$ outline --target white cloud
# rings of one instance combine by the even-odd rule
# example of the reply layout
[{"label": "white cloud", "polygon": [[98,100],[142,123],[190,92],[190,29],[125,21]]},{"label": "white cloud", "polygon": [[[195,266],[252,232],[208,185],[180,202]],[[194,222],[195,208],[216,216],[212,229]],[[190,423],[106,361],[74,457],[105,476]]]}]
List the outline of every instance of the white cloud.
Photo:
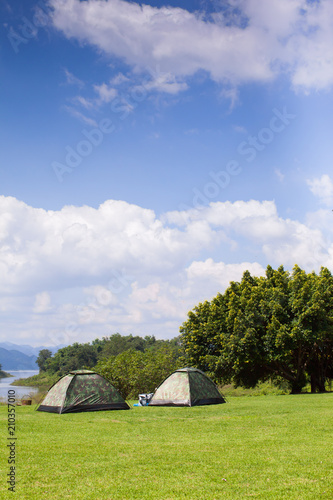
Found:
[{"label": "white cloud", "polygon": [[[163,91],[176,92],[184,89],[184,79],[202,70],[216,82],[238,85],[245,82],[270,80],[282,73],[288,73],[295,88],[301,87],[306,90],[329,88],[333,82],[333,4],[328,0],[309,2],[302,0],[238,0],[234,2],[236,8],[232,17],[219,12],[210,19],[199,13],[191,13],[182,8],[163,6],[159,8],[122,0],[88,0],[84,2],[77,0],[49,0],[53,8],[53,25],[69,38],[75,38],[83,43],[88,43],[110,56],[121,58],[136,71],[159,72],[159,79],[152,79]],[[164,75],[172,75],[173,80],[164,81]]]},{"label": "white cloud", "polygon": [[321,209],[312,213],[308,213],[306,219],[308,227],[313,228],[319,229],[322,233],[330,236],[331,238],[333,235],[333,227],[332,220],[333,214],[332,209]]},{"label": "white cloud", "polygon": [[297,86],[299,85],[309,89],[324,89],[333,84],[333,55],[332,51],[333,41],[333,3],[329,0],[323,0],[318,2],[308,3],[306,5],[307,14],[302,26],[303,37],[298,37],[294,36],[291,40],[289,45],[292,52],[298,54],[298,60],[294,62],[293,84]]},{"label": "white cloud", "polygon": [[241,134],[246,134],[247,132],[246,128],[242,126],[238,125],[234,125],[233,128],[234,131]]},{"label": "white cloud", "polygon": [[[71,100],[74,105],[83,107],[89,111],[98,109],[101,105],[109,103],[115,99],[118,94],[118,90],[111,85],[105,84],[107,83],[103,83],[99,85],[93,85],[93,89],[97,97],[87,98],[80,95],[76,96]],[[97,126],[96,121],[86,116],[75,108],[68,106],[64,107],[71,115],[88,124],[95,127]]]},{"label": "white cloud", "polygon": [[118,299],[116,294],[111,290],[107,287],[99,285],[97,286],[90,287],[84,290],[87,295],[92,297],[90,305],[97,304],[100,306],[106,306],[113,305],[118,303]]},{"label": "white cloud", "polygon": [[35,303],[33,311],[36,313],[43,313],[49,310],[50,309],[51,299],[49,293],[45,291],[41,292],[36,295]]},{"label": "white cloud", "polygon": [[127,76],[122,73],[118,73],[117,75],[112,78],[110,82],[113,86],[117,86],[122,84],[125,82],[129,82],[130,80]]},{"label": "white cloud", "polygon": [[89,110],[95,107],[95,103],[93,100],[85,98],[86,97],[80,96],[75,96],[77,97],[73,98],[73,102],[76,104],[78,104]]},{"label": "white cloud", "polygon": [[219,202],[211,203],[210,206],[199,209],[194,208],[186,211],[173,211],[165,213],[162,219],[171,224],[175,224],[181,226],[188,224],[196,220],[205,220],[215,226],[231,227],[238,224],[242,221],[251,219],[254,217],[272,218],[277,216],[277,210],[274,202],[270,201],[266,201],[260,202],[255,200],[251,200],[247,202],[243,201],[229,202]]},{"label": "white cloud", "polygon": [[276,267],[281,264],[290,269],[296,263],[307,270],[319,270],[321,264],[333,268],[333,254],[332,233],[326,212],[309,216],[307,224],[280,217],[273,201],[218,202],[200,210],[173,211],[158,218],[153,211],[121,201],[108,200],[97,208],[67,206],[58,211],[48,211],[31,207],[13,198],[0,196],[0,285],[2,330],[18,341],[31,337],[30,343],[52,344],[81,342],[118,332],[144,335],[154,334],[158,337],[172,337],[177,335],[179,326],[186,318],[186,313],[199,302],[211,298],[226,288],[231,280],[239,281],[246,268],[254,275],[262,275],[267,262]]},{"label": "white cloud", "polygon": [[[84,115],[84,114],[74,108],[70,106],[64,106],[64,109],[72,116],[79,119],[82,122],[94,127],[98,127],[98,126],[97,122],[93,119]],[[80,103],[83,104],[83,101]]]},{"label": "white cloud", "polygon": [[85,85],[83,81],[76,77],[69,71],[65,68],[64,69],[64,70],[66,78],[66,83],[70,85],[75,85],[79,87],[80,88],[84,87]]},{"label": "white cloud", "polygon": [[112,86],[108,86],[108,85],[104,83],[100,85],[94,85],[94,90],[98,93],[100,102],[104,103],[108,103],[114,99],[117,95],[118,93],[117,89],[113,88]]},{"label": "white cloud", "polygon": [[[252,275],[261,276],[265,274],[265,270],[259,263],[244,262],[237,264],[227,264],[223,262],[216,262],[211,258],[209,258],[204,261],[193,261],[186,271],[188,282],[187,286],[189,291],[198,288],[202,294],[203,300],[210,299],[218,293],[226,289],[231,281],[240,281],[245,270],[249,270]],[[193,296],[193,291],[191,295]]]},{"label": "white cloud", "polygon": [[154,302],[156,302],[157,299],[160,291],[160,287],[158,283],[152,283],[143,288],[140,289],[137,282],[135,282],[132,286],[133,289],[132,296],[134,299],[141,303]]},{"label": "white cloud", "polygon": [[285,177],[285,175],[279,170],[281,169],[275,169],[274,172],[280,182],[284,182],[283,181]]},{"label": "white cloud", "polygon": [[333,183],[329,175],[325,174],[319,178],[315,178],[311,180],[307,180],[307,183],[310,188],[311,192],[324,204],[328,206],[333,206]]},{"label": "white cloud", "polygon": [[179,82],[173,75],[169,74],[158,74],[153,76],[153,78],[149,81],[145,83],[144,88],[146,91],[150,91],[155,90],[159,92],[164,92],[170,94],[176,94],[187,89],[188,85],[184,82]]},{"label": "white cloud", "polygon": [[231,112],[239,101],[239,94],[238,89],[234,87],[235,88],[227,89],[229,88],[222,89],[221,94],[222,97],[230,101],[229,110]]}]

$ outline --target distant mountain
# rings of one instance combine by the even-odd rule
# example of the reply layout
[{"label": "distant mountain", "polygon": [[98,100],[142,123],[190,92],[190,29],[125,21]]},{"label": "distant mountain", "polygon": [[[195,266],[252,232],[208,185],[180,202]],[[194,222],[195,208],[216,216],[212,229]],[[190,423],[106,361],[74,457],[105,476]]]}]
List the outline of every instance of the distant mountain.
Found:
[{"label": "distant mountain", "polygon": [[30,356],[35,355],[33,356],[38,356],[41,349],[47,349],[50,350],[54,355],[60,348],[65,347],[65,345],[51,346],[45,346],[33,347],[29,345],[20,345],[9,342],[0,342],[0,348],[2,348],[8,350],[15,350],[27,355]]},{"label": "distant mountain", "polygon": [[38,370],[38,366],[36,362],[40,350],[44,349],[48,349],[54,354],[59,349],[66,346],[62,345],[53,347],[43,346],[37,347],[33,347],[29,345],[19,345],[8,342],[2,342],[0,345],[0,363],[2,367],[2,370],[8,371],[13,370]]},{"label": "distant mountain", "polygon": [[2,369],[6,371],[15,370],[38,370],[38,365],[36,364],[37,356],[33,355],[30,356],[16,350],[8,350],[0,347],[0,362]]}]

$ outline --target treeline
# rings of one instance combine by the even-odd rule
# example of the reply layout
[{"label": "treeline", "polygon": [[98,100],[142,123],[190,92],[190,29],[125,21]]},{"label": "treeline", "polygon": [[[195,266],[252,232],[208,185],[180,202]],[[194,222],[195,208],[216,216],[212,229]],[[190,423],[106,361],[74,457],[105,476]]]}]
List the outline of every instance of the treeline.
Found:
[{"label": "treeline", "polygon": [[247,270],[244,274],[241,282],[232,282],[223,294],[218,294],[213,300],[201,303],[188,313],[188,318],[181,327],[181,341],[186,353],[188,363],[210,373],[215,380],[221,383],[230,383],[247,388],[253,387],[260,381],[272,380],[276,382],[287,381],[292,393],[298,393],[310,382],[312,392],[324,392],[326,384],[333,378],[333,276],[327,268],[322,268],[319,275],[313,272],[308,274],[296,265],[291,274],[281,266],[276,271],[268,265],[265,277],[253,277]]},{"label": "treeline", "polygon": [[276,271],[268,265],[265,277],[253,277],[247,270],[243,275],[241,282],[232,282],[223,294],[219,294],[212,300],[201,303],[188,313],[188,318],[180,328],[181,335],[171,340],[158,340],[153,336],[144,337],[116,334],[84,344],[77,343],[61,349],[54,355],[47,349],[40,351],[37,361],[41,375],[46,373],[51,377],[64,375],[72,370],[86,368],[95,369],[111,381],[125,397],[136,398],[140,392],[151,392],[175,369],[186,366],[194,366],[206,372],[219,384],[233,384],[237,387],[253,388],[260,382],[270,381],[276,384],[288,384],[292,393],[299,393],[307,384],[311,383],[311,392],[324,392],[327,385],[333,378],[333,276],[327,268],[322,268],[319,275],[313,272],[308,274],[296,265],[291,274],[281,266]]},{"label": "treeline", "polygon": [[183,352],[179,338],[168,340],[158,340],[153,336],[142,337],[129,335],[124,337],[117,333],[102,339],[96,339],[90,343],[78,343],[59,349],[54,355],[47,349],[41,350],[36,362],[40,368],[40,375],[47,373],[51,380],[55,375],[59,377],[73,370],[84,369],[92,369],[109,379],[125,398],[137,398],[140,392],[152,392],[163,380],[171,372],[177,368],[181,367],[184,361]]}]

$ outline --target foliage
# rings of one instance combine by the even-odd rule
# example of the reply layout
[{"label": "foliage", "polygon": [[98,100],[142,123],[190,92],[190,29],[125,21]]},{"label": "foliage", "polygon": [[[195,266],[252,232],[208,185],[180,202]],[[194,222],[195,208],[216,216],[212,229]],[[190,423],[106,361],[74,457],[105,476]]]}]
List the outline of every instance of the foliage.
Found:
[{"label": "foliage", "polygon": [[2,366],[0,363],[0,378],[8,378],[12,376],[12,375],[2,370]]},{"label": "foliage", "polygon": [[181,338],[189,363],[209,372],[218,381],[226,383],[233,382],[236,386],[253,387],[260,381],[271,379],[279,381],[283,379],[287,380],[293,393],[299,393],[310,378],[312,392],[325,390],[325,383],[332,378],[333,370],[333,278],[328,269],[322,268],[318,276],[314,272],[307,274],[296,265],[291,275],[281,266],[275,271],[268,265],[265,277],[253,277],[246,270],[240,283],[232,282],[224,294],[218,294],[212,301],[199,304],[188,315],[188,319],[181,327]]},{"label": "foliage", "polygon": [[178,347],[166,343],[159,348],[151,347],[144,352],[130,349],[121,353],[116,356],[111,356],[98,362],[95,368],[98,373],[109,379],[125,398],[137,398],[139,393],[148,393],[153,392],[158,385],[173,371],[181,366],[181,362]]},{"label": "foliage", "polygon": [[240,386],[236,387],[232,384],[227,384],[219,387],[220,391],[227,400],[228,401],[230,397],[254,397],[252,396],[261,397],[279,395],[284,395],[289,394],[290,390],[288,384],[286,383],[279,385],[270,381],[260,382],[253,388],[245,388]]},{"label": "foliage", "polygon": [[49,358],[51,358],[52,354],[52,353],[50,350],[46,349],[42,349],[39,353],[38,357],[37,358],[36,363],[39,367],[40,372],[42,372],[46,371],[46,363]]},{"label": "foliage", "polygon": [[109,337],[110,338],[105,337],[101,340],[96,338],[91,344],[97,346],[98,353],[102,353],[103,357],[113,355],[117,355],[126,350],[132,349],[140,351],[144,351],[146,344],[146,340],[138,336],[133,337],[132,335],[122,336],[118,333],[116,333]]},{"label": "foliage", "polygon": [[140,392],[151,392],[175,369],[183,365],[184,361],[182,348],[179,337],[169,340],[158,340],[153,336],[142,337],[129,335],[125,337],[116,332],[113,336],[96,339],[91,343],[80,344],[78,343],[59,349],[53,357],[50,351],[44,349],[40,351],[37,361],[41,371],[38,375],[19,381],[19,385],[30,385],[42,387],[51,386],[57,378],[73,370],[88,368],[96,370],[111,381],[124,397],[137,397]]},{"label": "foliage", "polygon": [[59,349],[53,357],[48,358],[45,362],[45,369],[51,373],[56,373],[60,376],[65,374],[70,371],[93,366],[97,361],[97,355],[96,348],[88,343],[83,344],[75,343],[72,345]]},{"label": "foliage", "polygon": [[16,379],[13,385],[18,386],[22,386],[35,387],[39,388],[43,391],[50,388],[59,378],[57,373],[50,374],[49,372],[40,372],[39,374],[26,378]]},{"label": "foliage", "polygon": [[39,354],[37,361],[42,366],[41,371],[46,371],[51,375],[56,374],[60,376],[65,374],[72,370],[94,367],[98,361],[108,358],[112,358],[126,351],[130,350],[141,354],[147,350],[154,352],[165,346],[172,346],[180,355],[181,349],[179,337],[171,340],[158,340],[153,336],[142,337],[129,335],[127,336],[121,336],[118,332],[111,336],[100,339],[96,339],[90,343],[79,344],[75,343],[69,346],[59,349],[54,356],[49,355],[50,351],[43,349]]}]

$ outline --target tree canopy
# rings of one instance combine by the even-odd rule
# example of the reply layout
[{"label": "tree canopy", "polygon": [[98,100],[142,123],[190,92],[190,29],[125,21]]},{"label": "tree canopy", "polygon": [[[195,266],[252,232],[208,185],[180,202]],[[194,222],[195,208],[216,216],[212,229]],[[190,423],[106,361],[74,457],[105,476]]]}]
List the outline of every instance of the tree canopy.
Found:
[{"label": "tree canopy", "polygon": [[37,358],[36,363],[38,365],[40,372],[45,371],[46,371],[47,361],[48,359],[52,357],[52,353],[50,350],[46,349],[43,349],[39,351],[39,354]]},{"label": "tree canopy", "polygon": [[125,398],[137,398],[139,393],[147,393],[154,392],[156,387],[172,372],[176,369],[181,367],[182,363],[180,356],[180,351],[178,347],[170,343],[166,343],[157,349],[151,347],[143,352],[138,350],[131,349],[124,351],[116,356],[111,356],[98,362],[95,368],[98,373],[109,379]]},{"label": "tree canopy", "polygon": [[190,364],[210,373],[217,381],[227,383],[233,382],[236,386],[253,387],[260,381],[269,379],[278,380],[284,379],[288,381],[292,393],[299,393],[310,379],[312,392],[325,390],[325,382],[333,378],[333,276],[327,268],[322,268],[318,276],[313,272],[308,274],[296,265],[291,274],[281,266],[276,271],[268,265],[265,277],[253,277],[247,270],[243,275],[241,282],[232,282],[223,294],[218,294],[213,300],[201,303],[188,313],[188,318],[181,327],[181,340]]},{"label": "tree canopy", "polygon": [[110,380],[124,397],[137,397],[140,392],[151,392],[162,382],[164,378],[177,368],[181,367],[183,352],[179,337],[169,340],[158,340],[153,336],[142,337],[129,335],[125,337],[116,332],[113,336],[96,339],[91,343],[80,344],[76,343],[58,350],[54,356],[46,348],[40,351],[37,361],[41,371],[46,371],[49,376],[56,375],[60,376],[66,374],[70,371],[87,368],[93,369]]},{"label": "tree canopy", "polygon": [[62,348],[57,351],[54,356],[47,348],[40,351],[36,362],[41,371],[46,371],[52,374],[64,375],[70,371],[90,367],[94,367],[99,360],[112,356],[116,356],[124,351],[132,349],[136,351],[144,352],[148,347],[158,348],[166,342],[162,340],[158,340],[153,336],[142,337],[129,335],[125,336],[116,333],[108,337],[104,337],[101,339],[96,339],[90,343],[76,343]]}]

